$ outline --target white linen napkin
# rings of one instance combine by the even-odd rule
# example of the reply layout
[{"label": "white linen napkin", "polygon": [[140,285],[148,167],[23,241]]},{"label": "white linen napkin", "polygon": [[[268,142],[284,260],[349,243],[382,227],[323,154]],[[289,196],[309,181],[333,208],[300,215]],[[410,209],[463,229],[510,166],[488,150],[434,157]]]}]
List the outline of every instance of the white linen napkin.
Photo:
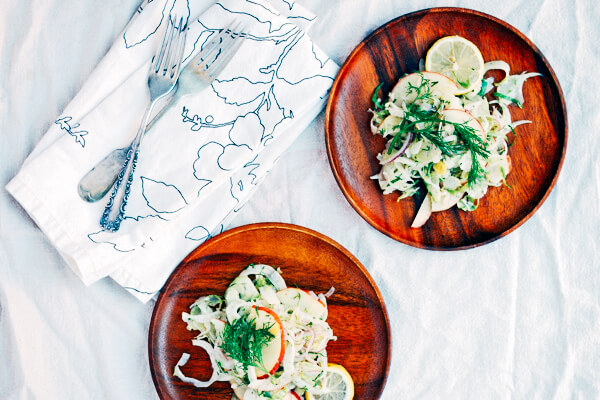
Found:
[{"label": "white linen napkin", "polygon": [[[76,96],[57,119],[7,187],[8,191],[18,200],[85,284],[90,284],[109,275],[142,301],[147,301],[160,289],[175,266],[198,244],[222,230],[244,203],[281,154],[321,111],[338,68],[309,38],[305,31],[315,17],[294,3],[283,0],[273,0],[274,4],[261,0],[222,0],[207,7],[206,2],[179,0],[147,0],[140,6],[132,20]],[[210,37],[235,19],[242,22],[246,39],[232,60],[207,90],[183,98],[169,109],[147,134],[142,145],[125,217],[118,232],[101,230],[99,220],[109,197],[91,205],[78,196],[77,187],[80,178],[113,149],[126,146],[133,137],[149,100],[147,77],[150,61],[162,37],[169,13],[189,20],[185,57],[187,62]]]}]

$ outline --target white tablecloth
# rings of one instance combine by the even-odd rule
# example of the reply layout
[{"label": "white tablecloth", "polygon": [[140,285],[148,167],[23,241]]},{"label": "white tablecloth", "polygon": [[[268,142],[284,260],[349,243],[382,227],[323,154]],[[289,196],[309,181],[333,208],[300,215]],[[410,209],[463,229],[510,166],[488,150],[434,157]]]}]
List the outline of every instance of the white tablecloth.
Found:
[{"label": "white tablecloth", "polygon": [[[302,225],[326,234],[354,253],[370,272],[382,292],[389,314],[392,333],[392,363],[383,399],[600,399],[600,178],[600,113],[597,100],[600,28],[600,9],[595,0],[496,1],[348,1],[305,0],[301,3],[319,15],[310,35],[340,65],[358,42],[379,25],[404,13],[431,6],[459,6],[477,9],[503,19],[527,35],[546,56],[556,72],[566,97],[570,129],[566,159],[555,189],[538,212],[519,229],[496,242],[475,249],[455,252],[434,252],[416,249],[394,241],[369,226],[348,204],[333,178],[326,155],[322,113],[290,148],[230,226],[265,221],[280,221]],[[156,399],[147,359],[147,332],[154,301],[144,305],[108,278],[85,288],[18,204],[3,189],[0,193],[0,399]],[[21,1],[0,0],[0,188],[14,176],[38,140],[77,91],[135,11],[139,0]]]}]

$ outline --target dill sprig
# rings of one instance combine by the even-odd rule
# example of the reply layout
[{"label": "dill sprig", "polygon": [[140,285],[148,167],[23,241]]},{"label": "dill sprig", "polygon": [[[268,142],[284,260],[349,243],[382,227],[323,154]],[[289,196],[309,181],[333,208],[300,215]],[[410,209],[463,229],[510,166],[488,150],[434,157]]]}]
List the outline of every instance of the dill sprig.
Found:
[{"label": "dill sprig", "polygon": [[222,340],[221,348],[227,355],[241,363],[245,369],[250,366],[256,367],[267,373],[266,369],[263,364],[262,355],[262,348],[268,344],[274,337],[270,330],[274,324],[266,325],[259,329],[256,326],[256,319],[249,320],[242,316],[231,324],[226,324],[223,332],[221,336]]},{"label": "dill sprig", "polygon": [[[484,177],[485,172],[479,161],[479,157],[487,159],[490,155],[483,139],[477,135],[476,130],[465,123],[459,123],[447,121],[439,117],[439,113],[444,105],[442,101],[437,109],[425,110],[420,109],[417,101],[425,101],[432,98],[432,89],[438,82],[432,82],[421,75],[421,83],[417,86],[409,83],[408,94],[414,92],[416,96],[414,101],[408,105],[401,123],[393,127],[395,134],[388,149],[388,155],[399,148],[408,133],[412,132],[416,138],[421,137],[425,138],[438,147],[444,156],[453,156],[469,150],[471,157],[471,167],[467,179],[470,186],[475,184]],[[454,143],[445,141],[443,136],[444,126],[452,125],[458,140]],[[422,126],[417,129],[417,125]]]}]

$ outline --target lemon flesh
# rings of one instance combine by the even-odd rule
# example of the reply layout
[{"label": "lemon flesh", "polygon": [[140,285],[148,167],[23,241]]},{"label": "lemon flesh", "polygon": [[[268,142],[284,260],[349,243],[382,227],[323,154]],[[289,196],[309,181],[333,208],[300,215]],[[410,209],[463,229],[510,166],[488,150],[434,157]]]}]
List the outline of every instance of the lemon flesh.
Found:
[{"label": "lemon flesh", "polygon": [[345,368],[337,364],[329,364],[325,372],[326,387],[323,393],[319,394],[309,394],[307,391],[305,395],[307,400],[352,400],[354,396],[354,384],[352,378]]},{"label": "lemon flesh", "polygon": [[431,47],[427,53],[425,63],[425,70],[440,73],[450,78],[459,86],[460,90],[458,94],[464,94],[472,91],[478,89],[484,74],[484,60],[477,46],[468,40],[459,36],[447,36],[436,41]]}]

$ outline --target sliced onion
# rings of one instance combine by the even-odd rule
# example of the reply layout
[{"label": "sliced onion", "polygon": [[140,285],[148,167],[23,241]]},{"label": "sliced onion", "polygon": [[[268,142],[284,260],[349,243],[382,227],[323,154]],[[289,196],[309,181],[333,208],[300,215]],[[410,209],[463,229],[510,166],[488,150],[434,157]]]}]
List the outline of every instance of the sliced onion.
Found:
[{"label": "sliced onion", "polygon": [[177,377],[184,382],[192,384],[196,387],[203,388],[209,387],[213,383],[217,381],[228,381],[230,378],[228,374],[219,374],[214,358],[214,348],[207,342],[203,340],[192,340],[193,345],[203,348],[207,353],[210,359],[213,371],[209,381],[201,381],[195,378],[185,376],[179,368],[186,364],[190,358],[190,354],[186,353],[183,353],[180,359],[175,366],[173,375]]},{"label": "sliced onion", "polygon": [[332,287],[323,295],[328,298],[329,297],[334,294],[335,290],[335,289],[336,288]]},{"label": "sliced onion", "polygon": [[311,350],[314,343],[315,337],[315,333],[313,329],[309,327],[307,327],[307,330],[311,336],[309,341],[307,345],[306,346],[306,350],[304,354],[304,357],[307,358],[310,351]]},{"label": "sliced onion", "polygon": [[240,276],[255,275],[261,275],[266,276],[269,280],[275,287],[277,291],[282,290],[287,288],[286,283],[278,272],[272,267],[268,265],[262,264],[254,264],[256,265],[249,266],[243,271],[241,272]]},{"label": "sliced onion", "polygon": [[411,143],[414,137],[414,136],[413,132],[409,131],[407,136],[401,147],[396,153],[392,153],[388,159],[381,164],[384,165],[388,164],[392,162],[399,157],[404,154],[407,149]]},{"label": "sliced onion", "polygon": [[499,69],[499,70],[503,70],[507,78],[510,74],[510,68],[509,64],[504,61],[500,60],[496,60],[498,61],[491,61],[484,64],[484,73],[490,70]]},{"label": "sliced onion", "polygon": [[312,350],[313,353],[319,353],[325,350],[330,340],[329,338],[325,338],[325,336],[320,344],[320,346]]},{"label": "sliced onion", "polygon": [[282,362],[283,369],[285,373],[290,375],[294,374],[295,370],[294,362],[296,354],[296,349],[295,338],[291,336],[287,331],[285,337],[286,343],[284,356]]},{"label": "sliced onion", "polygon": [[215,376],[217,381],[228,381],[231,377],[226,373],[219,373],[219,369],[216,363],[215,358],[215,349],[211,344],[204,340],[197,339],[193,339],[192,342],[193,345],[203,348],[207,353],[209,357],[213,371],[213,376]]},{"label": "sliced onion", "polygon": [[520,121],[515,121],[509,124],[513,129],[520,125],[531,123],[533,122],[529,120],[518,120]]}]

